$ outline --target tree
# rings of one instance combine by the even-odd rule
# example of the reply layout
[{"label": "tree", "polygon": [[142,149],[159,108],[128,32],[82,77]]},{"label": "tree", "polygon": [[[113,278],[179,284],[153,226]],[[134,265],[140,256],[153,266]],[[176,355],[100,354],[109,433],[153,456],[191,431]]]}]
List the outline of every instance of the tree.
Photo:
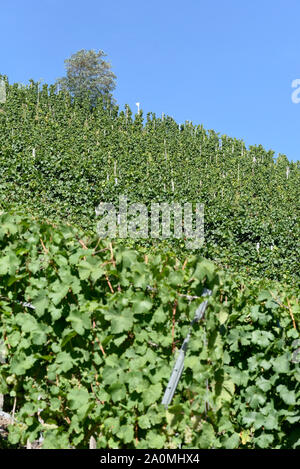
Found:
[{"label": "tree", "polygon": [[90,97],[92,104],[94,104],[99,96],[105,96],[111,100],[112,100],[112,96],[111,92],[114,90],[116,77],[111,70],[111,64],[102,59],[107,55],[101,50],[97,51],[93,50],[86,50],[82,49],[65,60],[66,68],[66,77],[59,78],[56,83],[59,89],[69,91],[73,97],[82,98],[88,93]]}]

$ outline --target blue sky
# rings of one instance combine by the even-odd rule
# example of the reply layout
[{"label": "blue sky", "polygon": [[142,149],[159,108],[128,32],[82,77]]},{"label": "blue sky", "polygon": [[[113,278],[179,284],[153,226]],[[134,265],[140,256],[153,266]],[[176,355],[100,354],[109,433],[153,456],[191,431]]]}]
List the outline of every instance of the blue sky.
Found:
[{"label": "blue sky", "polygon": [[300,9],[300,0],[253,0],[246,2],[239,0],[184,0],[153,0],[149,2],[138,0],[113,0],[109,1],[84,0],[14,0],[0,4],[1,33],[0,62],[0,73],[8,75],[10,82],[28,83],[29,78],[51,83],[64,74],[64,60],[80,49],[103,49],[111,63],[113,72],[117,75],[117,85],[114,95],[122,110],[127,102],[135,112],[135,103],[140,102],[144,113],[153,112],[160,116],[162,112],[171,116],[179,123],[188,120],[223,134],[243,139],[247,145],[261,144],[267,149],[286,154],[289,159],[300,160],[300,105],[292,102],[292,81],[300,77],[300,29],[299,25]]}]

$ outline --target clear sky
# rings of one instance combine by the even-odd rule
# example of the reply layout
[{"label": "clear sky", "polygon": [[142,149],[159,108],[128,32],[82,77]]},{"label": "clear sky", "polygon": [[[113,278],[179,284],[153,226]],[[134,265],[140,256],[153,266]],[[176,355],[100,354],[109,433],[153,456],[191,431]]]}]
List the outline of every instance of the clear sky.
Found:
[{"label": "clear sky", "polygon": [[154,112],[159,116],[162,112],[173,117],[179,124],[187,120],[231,137],[242,138],[247,145],[261,144],[267,149],[286,154],[289,159],[300,160],[300,103],[292,103],[292,81],[300,78],[300,0],[180,0],[105,0],[13,0],[0,3],[1,44],[0,51],[0,73],[8,75],[10,82],[28,83],[30,78],[50,83],[65,73],[64,60],[80,49],[103,49],[117,77],[117,85],[114,95],[122,110],[127,102],[134,112],[139,101],[144,112]]}]

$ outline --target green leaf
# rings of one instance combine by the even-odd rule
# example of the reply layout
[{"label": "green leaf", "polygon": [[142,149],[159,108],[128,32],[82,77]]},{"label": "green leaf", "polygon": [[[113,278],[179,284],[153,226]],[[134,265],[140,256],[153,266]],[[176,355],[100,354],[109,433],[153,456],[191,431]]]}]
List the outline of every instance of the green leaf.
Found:
[{"label": "green leaf", "polygon": [[221,325],[225,323],[227,320],[229,315],[227,311],[223,310],[222,309],[218,316],[219,321]]},{"label": "green leaf", "polygon": [[115,344],[118,348],[128,337],[128,335],[126,334],[124,334],[122,335],[114,341]]},{"label": "green leaf", "polygon": [[26,374],[27,370],[29,370],[34,364],[36,360],[33,355],[26,356],[22,351],[21,353],[17,354],[19,355],[13,357],[11,363],[11,367],[10,365],[11,372],[17,375],[21,375]]},{"label": "green leaf", "polygon": [[134,430],[132,426],[128,425],[122,425],[117,433],[116,432],[117,437],[124,441],[125,444],[128,443],[132,442],[134,438]]},{"label": "green leaf", "polygon": [[33,300],[32,303],[35,308],[35,310],[37,314],[39,317],[43,316],[44,313],[47,308],[48,308],[49,304],[49,299],[46,292],[45,291],[41,291]]},{"label": "green leaf", "polygon": [[43,445],[43,449],[63,449],[70,448],[70,443],[67,434],[55,429],[52,430],[47,430],[47,431],[43,433],[44,437]]},{"label": "green leaf", "polygon": [[278,429],[278,416],[275,411],[273,414],[270,413],[266,415],[264,423],[264,428],[267,430],[274,430]]},{"label": "green leaf", "polygon": [[148,432],[147,433],[147,440],[149,443],[151,449],[160,449],[164,447],[165,441],[165,437],[162,435],[160,435],[155,432],[151,430]]},{"label": "green leaf", "polygon": [[147,415],[141,415],[143,416],[139,417],[138,422],[140,428],[145,429],[151,428],[151,424],[149,418],[148,419]]},{"label": "green leaf", "polygon": [[142,299],[144,300],[138,299],[138,300],[133,302],[133,314],[137,314],[146,313],[152,308],[152,301],[148,299]]},{"label": "green leaf", "polygon": [[215,441],[215,433],[213,427],[210,423],[206,422],[204,422],[197,438],[197,445],[199,449],[208,449],[212,447]]},{"label": "green leaf", "polygon": [[172,286],[176,286],[180,285],[183,281],[184,276],[183,272],[179,271],[174,271],[170,273],[168,277],[169,284]]},{"label": "green leaf", "polygon": [[271,434],[270,434],[263,432],[260,436],[254,439],[254,443],[260,448],[270,448],[274,440],[274,436]]},{"label": "green leaf", "polygon": [[296,395],[295,391],[291,391],[284,385],[278,385],[276,388],[276,390],[279,394],[283,401],[288,405],[295,405],[296,403]]},{"label": "green leaf", "polygon": [[237,433],[235,433],[226,439],[222,442],[222,447],[224,444],[224,448],[227,449],[233,449],[238,447],[240,442],[240,435]]},{"label": "green leaf", "polygon": [[89,312],[83,312],[79,310],[73,309],[70,313],[68,317],[65,319],[69,322],[71,322],[72,326],[76,332],[77,334],[82,335],[85,333],[85,330],[90,329],[91,325],[90,316]]},{"label": "green leaf", "polygon": [[59,353],[58,353],[55,361],[58,365],[58,370],[65,372],[67,372],[71,369],[73,368],[73,361],[71,356],[70,354],[64,351]]},{"label": "green leaf", "polygon": [[125,398],[126,394],[126,389],[124,385],[120,383],[113,383],[109,388],[109,389],[113,402],[117,402]]},{"label": "green leaf", "polygon": [[72,390],[68,392],[67,397],[69,404],[70,409],[77,410],[81,410],[82,408],[86,408],[89,404],[90,397],[89,393],[86,389],[82,388],[78,389],[72,389]]},{"label": "green leaf", "polygon": [[69,286],[59,282],[56,282],[52,285],[55,287],[49,295],[50,298],[55,306],[59,304],[61,301],[67,294],[69,290]]},{"label": "green leaf", "polygon": [[261,390],[256,386],[252,386],[247,389],[247,393],[246,398],[250,406],[255,409],[255,408],[260,407],[264,405],[267,399],[267,397],[263,391]]},{"label": "green leaf", "polygon": [[9,253],[9,254],[1,258],[0,259],[0,275],[2,275],[2,276],[6,274],[15,275],[17,267],[19,266],[19,260],[16,255],[12,252]]},{"label": "green leaf", "polygon": [[272,300],[273,298],[270,292],[264,290],[263,292],[262,290],[257,298],[257,302],[261,302],[267,300]]},{"label": "green leaf", "polygon": [[74,337],[78,334],[77,333],[76,331],[72,331],[68,333],[63,339],[61,343],[61,348],[64,348],[67,343]]},{"label": "green leaf", "polygon": [[152,323],[163,323],[166,321],[167,315],[162,306],[158,307],[160,308],[157,308],[152,317],[151,322]]},{"label": "green leaf", "polygon": [[127,312],[128,313],[122,312],[119,317],[114,317],[111,322],[111,332],[114,334],[118,334],[124,331],[129,331],[131,328],[133,324],[133,317],[131,313]]},{"label": "green leaf", "polygon": [[271,333],[267,331],[262,331],[256,330],[252,332],[252,343],[255,344],[256,344],[264,348],[266,348],[270,343],[270,342],[274,340],[274,335]]},{"label": "green leaf", "polygon": [[143,393],[143,401],[145,406],[147,407],[156,402],[158,402],[161,396],[162,392],[162,386],[160,383],[156,383],[158,384],[150,385]]},{"label": "green leaf", "polygon": [[289,363],[289,358],[287,354],[284,354],[274,359],[273,364],[273,370],[277,373],[286,373],[288,372],[290,368]]}]

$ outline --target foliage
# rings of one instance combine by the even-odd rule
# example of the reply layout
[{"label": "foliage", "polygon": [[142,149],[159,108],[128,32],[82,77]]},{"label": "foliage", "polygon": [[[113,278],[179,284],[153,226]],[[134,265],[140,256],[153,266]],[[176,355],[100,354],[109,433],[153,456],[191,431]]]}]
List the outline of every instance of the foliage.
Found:
[{"label": "foliage", "polygon": [[[122,245],[87,237],[80,231],[67,225],[55,226],[38,222],[32,218],[7,213],[0,216],[0,333],[6,348],[6,360],[0,369],[0,392],[5,394],[5,405],[11,408],[14,402],[16,423],[10,426],[9,440],[12,445],[35,440],[42,432],[44,448],[87,448],[90,436],[95,435],[98,448],[295,448],[300,447],[299,432],[300,407],[299,392],[300,371],[296,347],[299,339],[299,302],[292,294],[266,289],[261,281],[253,282],[248,288],[238,276],[232,277],[219,270],[209,261],[197,256],[191,256],[183,264],[171,253],[145,256],[140,252],[127,249]],[[181,345],[200,301],[203,287],[213,289],[205,319],[194,327],[183,374],[171,406],[166,411],[160,403],[175,359],[176,351]],[[23,305],[24,301],[33,303],[35,311]]]},{"label": "foliage", "polygon": [[[95,233],[97,222],[94,208],[102,201],[118,204],[118,195],[127,195],[129,202],[143,202],[150,206],[151,202],[201,202],[205,208],[205,244],[197,253],[212,260],[223,269],[242,272],[250,277],[262,277],[292,285],[299,285],[300,230],[299,221],[300,179],[299,162],[289,162],[283,154],[275,160],[273,151],[267,151],[261,146],[251,146],[247,150],[244,142],[186,123],[180,126],[170,117],[159,118],[149,113],[144,120],[142,112],[133,117],[129,106],[123,112],[116,107],[107,106],[103,97],[92,110],[88,101],[81,102],[73,101],[68,93],[55,93],[55,87],[44,85],[42,90],[33,81],[28,88],[9,84],[6,78],[6,102],[0,107],[0,207],[5,210],[15,206],[42,218],[54,221],[63,220]],[[185,250],[183,240],[140,240],[136,243],[125,240],[127,246],[135,249],[173,251],[182,259],[189,253]]]},{"label": "foliage", "polygon": [[65,60],[66,68],[66,77],[60,78],[56,82],[60,89],[70,92],[72,96],[82,100],[87,93],[92,105],[96,103],[98,97],[104,95],[111,98],[111,93],[115,87],[115,81],[116,77],[111,70],[111,65],[103,59],[106,55],[102,50],[98,51],[92,50],[80,50],[69,58]]},{"label": "foliage", "polygon": [[[89,97],[73,97],[71,93],[31,81],[29,86],[11,85],[5,76],[6,102],[0,105],[0,207],[4,212],[0,218],[0,337],[3,341],[6,358],[0,369],[0,393],[5,394],[6,411],[15,408],[16,423],[10,427],[9,442],[12,447],[43,435],[45,448],[87,448],[90,436],[94,435],[100,448],[299,448],[299,440],[299,265],[300,245],[299,208],[300,184],[299,165],[258,146],[246,148],[243,142],[187,122],[180,126],[170,117],[158,118],[153,114],[132,116],[129,106],[122,112],[102,95],[91,109]],[[205,245],[193,255],[185,249],[183,240],[117,240],[113,243],[97,239],[95,208],[101,200],[118,204],[118,196],[126,194],[130,202],[145,202],[149,208],[152,201],[202,202],[205,206]],[[182,376],[171,406],[166,411],[160,403],[179,349],[188,331],[204,287],[213,291],[204,320],[194,326]]]}]

